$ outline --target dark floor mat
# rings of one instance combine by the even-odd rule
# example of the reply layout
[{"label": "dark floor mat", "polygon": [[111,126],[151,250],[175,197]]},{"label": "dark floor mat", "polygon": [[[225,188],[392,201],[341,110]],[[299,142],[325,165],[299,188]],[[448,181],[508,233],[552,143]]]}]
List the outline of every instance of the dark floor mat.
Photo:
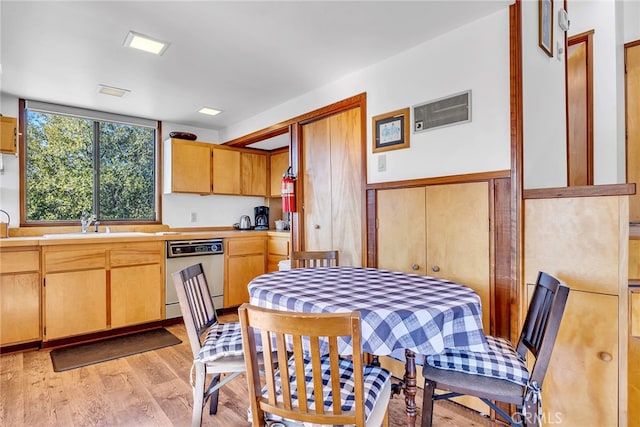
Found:
[{"label": "dark floor mat", "polygon": [[54,372],[60,372],[135,354],[181,343],[182,341],[165,329],[157,329],[129,335],[111,338],[95,342],[50,351]]}]

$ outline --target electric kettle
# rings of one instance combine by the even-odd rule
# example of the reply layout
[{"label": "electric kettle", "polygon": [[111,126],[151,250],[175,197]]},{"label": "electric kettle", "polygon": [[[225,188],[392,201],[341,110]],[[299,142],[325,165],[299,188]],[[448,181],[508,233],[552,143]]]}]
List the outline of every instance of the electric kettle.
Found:
[{"label": "electric kettle", "polygon": [[251,223],[250,216],[246,215],[242,215],[240,218],[239,223],[239,229],[242,230],[250,230],[251,228]]}]

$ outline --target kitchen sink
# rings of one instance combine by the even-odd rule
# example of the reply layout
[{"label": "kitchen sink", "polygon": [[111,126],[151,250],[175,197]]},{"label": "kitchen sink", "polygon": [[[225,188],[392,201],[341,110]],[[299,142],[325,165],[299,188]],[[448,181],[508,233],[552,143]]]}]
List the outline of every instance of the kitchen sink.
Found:
[{"label": "kitchen sink", "polygon": [[155,235],[155,233],[137,232],[113,232],[107,233],[103,232],[101,233],[89,232],[85,233],[77,232],[75,233],[69,233],[47,234],[43,235],[43,238],[50,239],[92,238],[110,238],[125,237],[148,236]]}]

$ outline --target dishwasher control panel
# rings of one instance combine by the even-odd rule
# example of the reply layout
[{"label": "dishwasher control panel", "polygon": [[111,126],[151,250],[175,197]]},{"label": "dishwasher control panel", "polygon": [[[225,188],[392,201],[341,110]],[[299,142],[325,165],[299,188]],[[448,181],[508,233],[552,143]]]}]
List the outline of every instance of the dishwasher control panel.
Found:
[{"label": "dishwasher control panel", "polygon": [[223,239],[204,239],[200,240],[180,241],[167,241],[167,257],[169,258],[191,256],[224,254],[223,245]]}]

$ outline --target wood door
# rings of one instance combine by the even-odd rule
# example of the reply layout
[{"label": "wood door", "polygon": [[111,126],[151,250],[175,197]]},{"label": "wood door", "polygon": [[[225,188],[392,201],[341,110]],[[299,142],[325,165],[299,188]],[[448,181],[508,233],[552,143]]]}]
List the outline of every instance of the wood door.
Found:
[{"label": "wood door", "polygon": [[426,190],[426,219],[427,275],[451,280],[470,287],[480,295],[483,311],[483,324],[485,332],[489,333],[491,308],[490,288],[489,207],[488,182],[477,182],[428,186]]},{"label": "wood door", "polygon": [[362,199],[363,195],[362,178],[360,108],[355,108],[330,117],[331,132],[331,215],[333,248],[340,250],[340,264],[350,266],[363,266],[362,236],[364,232],[362,224]]},{"label": "wood door", "polygon": [[331,149],[331,128],[329,119],[322,119],[303,126],[302,130],[303,152],[302,164],[303,176],[302,228],[304,233],[303,237],[304,245],[303,250],[334,250],[332,239],[332,227],[331,220],[332,216]]},{"label": "wood door", "polygon": [[115,328],[159,320],[162,318],[162,308],[164,304],[161,271],[161,266],[156,264],[138,266],[111,268],[111,280],[110,284],[111,294],[111,327]]},{"label": "wood door", "polygon": [[626,76],[625,80],[626,90],[626,110],[627,156],[627,182],[632,183],[636,183],[637,191],[635,195],[630,196],[629,217],[630,222],[640,222],[640,42],[630,46],[625,46],[625,54]]},{"label": "wood door", "polygon": [[241,169],[242,195],[267,196],[267,156],[264,154],[241,152]]},{"label": "wood door", "polygon": [[229,149],[225,149],[213,147],[212,173],[213,181],[213,192],[217,194],[233,194],[237,195],[241,194],[241,152]]},{"label": "wood door", "polygon": [[567,128],[568,132],[567,151],[568,186],[593,185],[593,124],[592,41],[593,31],[585,33],[570,37],[568,41],[567,68]]},{"label": "wood door", "polygon": [[273,154],[270,157],[270,197],[281,197],[281,184],[282,178],[284,174],[287,170],[289,166],[289,153],[290,152],[286,151],[281,153]]},{"label": "wood door", "polygon": [[102,269],[47,274],[45,285],[45,302],[44,325],[46,329],[45,340],[49,340],[99,331],[107,328],[107,307],[106,270]]},{"label": "wood door", "polygon": [[618,296],[579,291],[572,289],[569,296],[556,342],[553,351],[543,386],[543,403],[546,425],[589,426],[607,426],[618,425]]},{"label": "wood door", "polygon": [[425,187],[406,188],[377,191],[377,240],[378,268],[409,273],[426,274],[426,196]]},{"label": "wood door", "polygon": [[302,129],[303,211],[303,234],[304,250],[329,250],[336,249],[340,251],[340,265],[363,266],[362,236],[364,232],[362,225],[362,153],[360,128],[361,124],[360,108],[359,107],[304,125]]},{"label": "wood door", "polygon": [[171,192],[177,192],[206,194],[211,192],[211,148],[210,144],[173,139],[171,146],[171,154],[172,158],[171,169]]}]

